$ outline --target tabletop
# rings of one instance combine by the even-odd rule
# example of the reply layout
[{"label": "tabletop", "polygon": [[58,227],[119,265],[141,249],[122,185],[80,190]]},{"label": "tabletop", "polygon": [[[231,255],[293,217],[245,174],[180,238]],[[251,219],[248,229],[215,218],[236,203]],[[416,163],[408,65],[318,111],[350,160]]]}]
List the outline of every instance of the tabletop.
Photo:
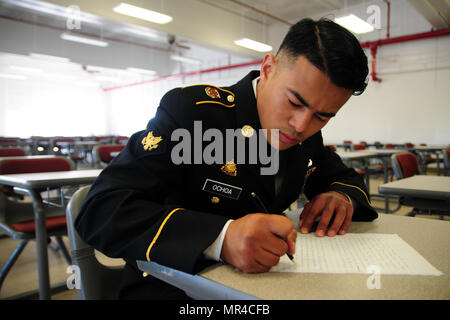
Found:
[{"label": "tabletop", "polygon": [[354,233],[374,233],[397,234],[424,257],[429,262],[444,274],[440,276],[380,275],[381,289],[368,289],[367,281],[370,274],[325,274],[315,273],[269,273],[249,274],[243,273],[228,265],[216,265],[201,272],[200,275],[206,278],[263,299],[285,300],[296,299],[324,300],[333,299],[450,299],[450,246],[450,222],[438,220],[384,214],[380,214],[378,219],[372,222],[353,222],[350,227],[349,232]]},{"label": "tabletop", "polygon": [[32,173],[14,174],[0,175],[0,184],[8,185],[28,189],[65,186],[71,185],[86,184],[92,183],[95,180],[102,170],[100,169],[92,169],[90,170],[80,170],[64,171],[52,172]]},{"label": "tabletop", "polygon": [[362,159],[366,158],[377,157],[377,153],[370,150],[359,150],[355,151],[346,151],[342,152],[337,150],[336,154],[338,154],[341,159],[346,160],[351,160]]},{"label": "tabletop", "polygon": [[406,178],[392,182],[387,183],[379,186],[379,192],[383,194],[390,194],[402,196],[406,196],[435,199],[450,200],[450,177],[448,176],[415,175],[411,177]]}]

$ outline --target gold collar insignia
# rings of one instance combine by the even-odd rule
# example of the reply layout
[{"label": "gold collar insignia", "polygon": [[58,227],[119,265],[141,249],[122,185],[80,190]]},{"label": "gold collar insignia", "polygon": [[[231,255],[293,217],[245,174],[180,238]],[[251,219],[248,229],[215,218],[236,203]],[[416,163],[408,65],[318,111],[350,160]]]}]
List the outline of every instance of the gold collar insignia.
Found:
[{"label": "gold collar insignia", "polygon": [[159,146],[158,144],[163,140],[161,136],[157,137],[154,137],[153,135],[153,131],[152,131],[148,133],[148,135],[144,138],[143,138],[141,143],[142,143],[144,150],[149,151],[153,149],[155,149]]}]

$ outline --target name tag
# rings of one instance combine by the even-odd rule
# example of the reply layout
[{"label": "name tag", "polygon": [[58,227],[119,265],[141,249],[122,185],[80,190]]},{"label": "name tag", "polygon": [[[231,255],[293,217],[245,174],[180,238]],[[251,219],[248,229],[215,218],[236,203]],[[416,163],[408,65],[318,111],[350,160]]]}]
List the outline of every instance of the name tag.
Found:
[{"label": "name tag", "polygon": [[205,183],[202,189],[202,190],[207,192],[237,200],[239,198],[241,191],[242,193],[242,188],[237,187],[216,181],[210,179],[206,179]]}]

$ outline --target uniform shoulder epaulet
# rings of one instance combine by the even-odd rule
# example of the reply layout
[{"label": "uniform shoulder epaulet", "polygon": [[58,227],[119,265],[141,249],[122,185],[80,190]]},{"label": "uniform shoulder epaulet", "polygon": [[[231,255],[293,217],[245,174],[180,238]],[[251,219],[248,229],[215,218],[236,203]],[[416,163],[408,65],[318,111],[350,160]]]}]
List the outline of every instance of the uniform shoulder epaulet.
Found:
[{"label": "uniform shoulder epaulet", "polygon": [[207,84],[198,84],[200,85],[187,86],[182,88],[183,90],[189,88],[195,89],[195,95],[194,99],[196,99],[195,105],[208,104],[217,104],[229,108],[235,107],[235,94],[230,91],[213,85]]}]

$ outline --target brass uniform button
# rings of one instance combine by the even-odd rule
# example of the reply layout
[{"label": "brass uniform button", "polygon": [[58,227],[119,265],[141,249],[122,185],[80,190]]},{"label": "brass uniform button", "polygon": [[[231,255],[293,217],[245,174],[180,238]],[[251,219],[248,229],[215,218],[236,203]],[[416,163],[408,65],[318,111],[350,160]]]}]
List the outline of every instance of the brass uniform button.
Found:
[{"label": "brass uniform button", "polygon": [[211,198],[211,202],[215,204],[219,203],[220,201],[220,199],[219,198],[214,196],[214,197]]},{"label": "brass uniform button", "polygon": [[228,95],[227,97],[227,101],[231,103],[233,103],[235,98],[234,97],[233,95]]},{"label": "brass uniform button", "polygon": [[147,272],[143,272],[142,275],[143,277],[147,277],[149,274]]},{"label": "brass uniform button", "polygon": [[242,135],[245,137],[250,138],[254,133],[254,129],[249,125],[244,125],[241,130]]}]

